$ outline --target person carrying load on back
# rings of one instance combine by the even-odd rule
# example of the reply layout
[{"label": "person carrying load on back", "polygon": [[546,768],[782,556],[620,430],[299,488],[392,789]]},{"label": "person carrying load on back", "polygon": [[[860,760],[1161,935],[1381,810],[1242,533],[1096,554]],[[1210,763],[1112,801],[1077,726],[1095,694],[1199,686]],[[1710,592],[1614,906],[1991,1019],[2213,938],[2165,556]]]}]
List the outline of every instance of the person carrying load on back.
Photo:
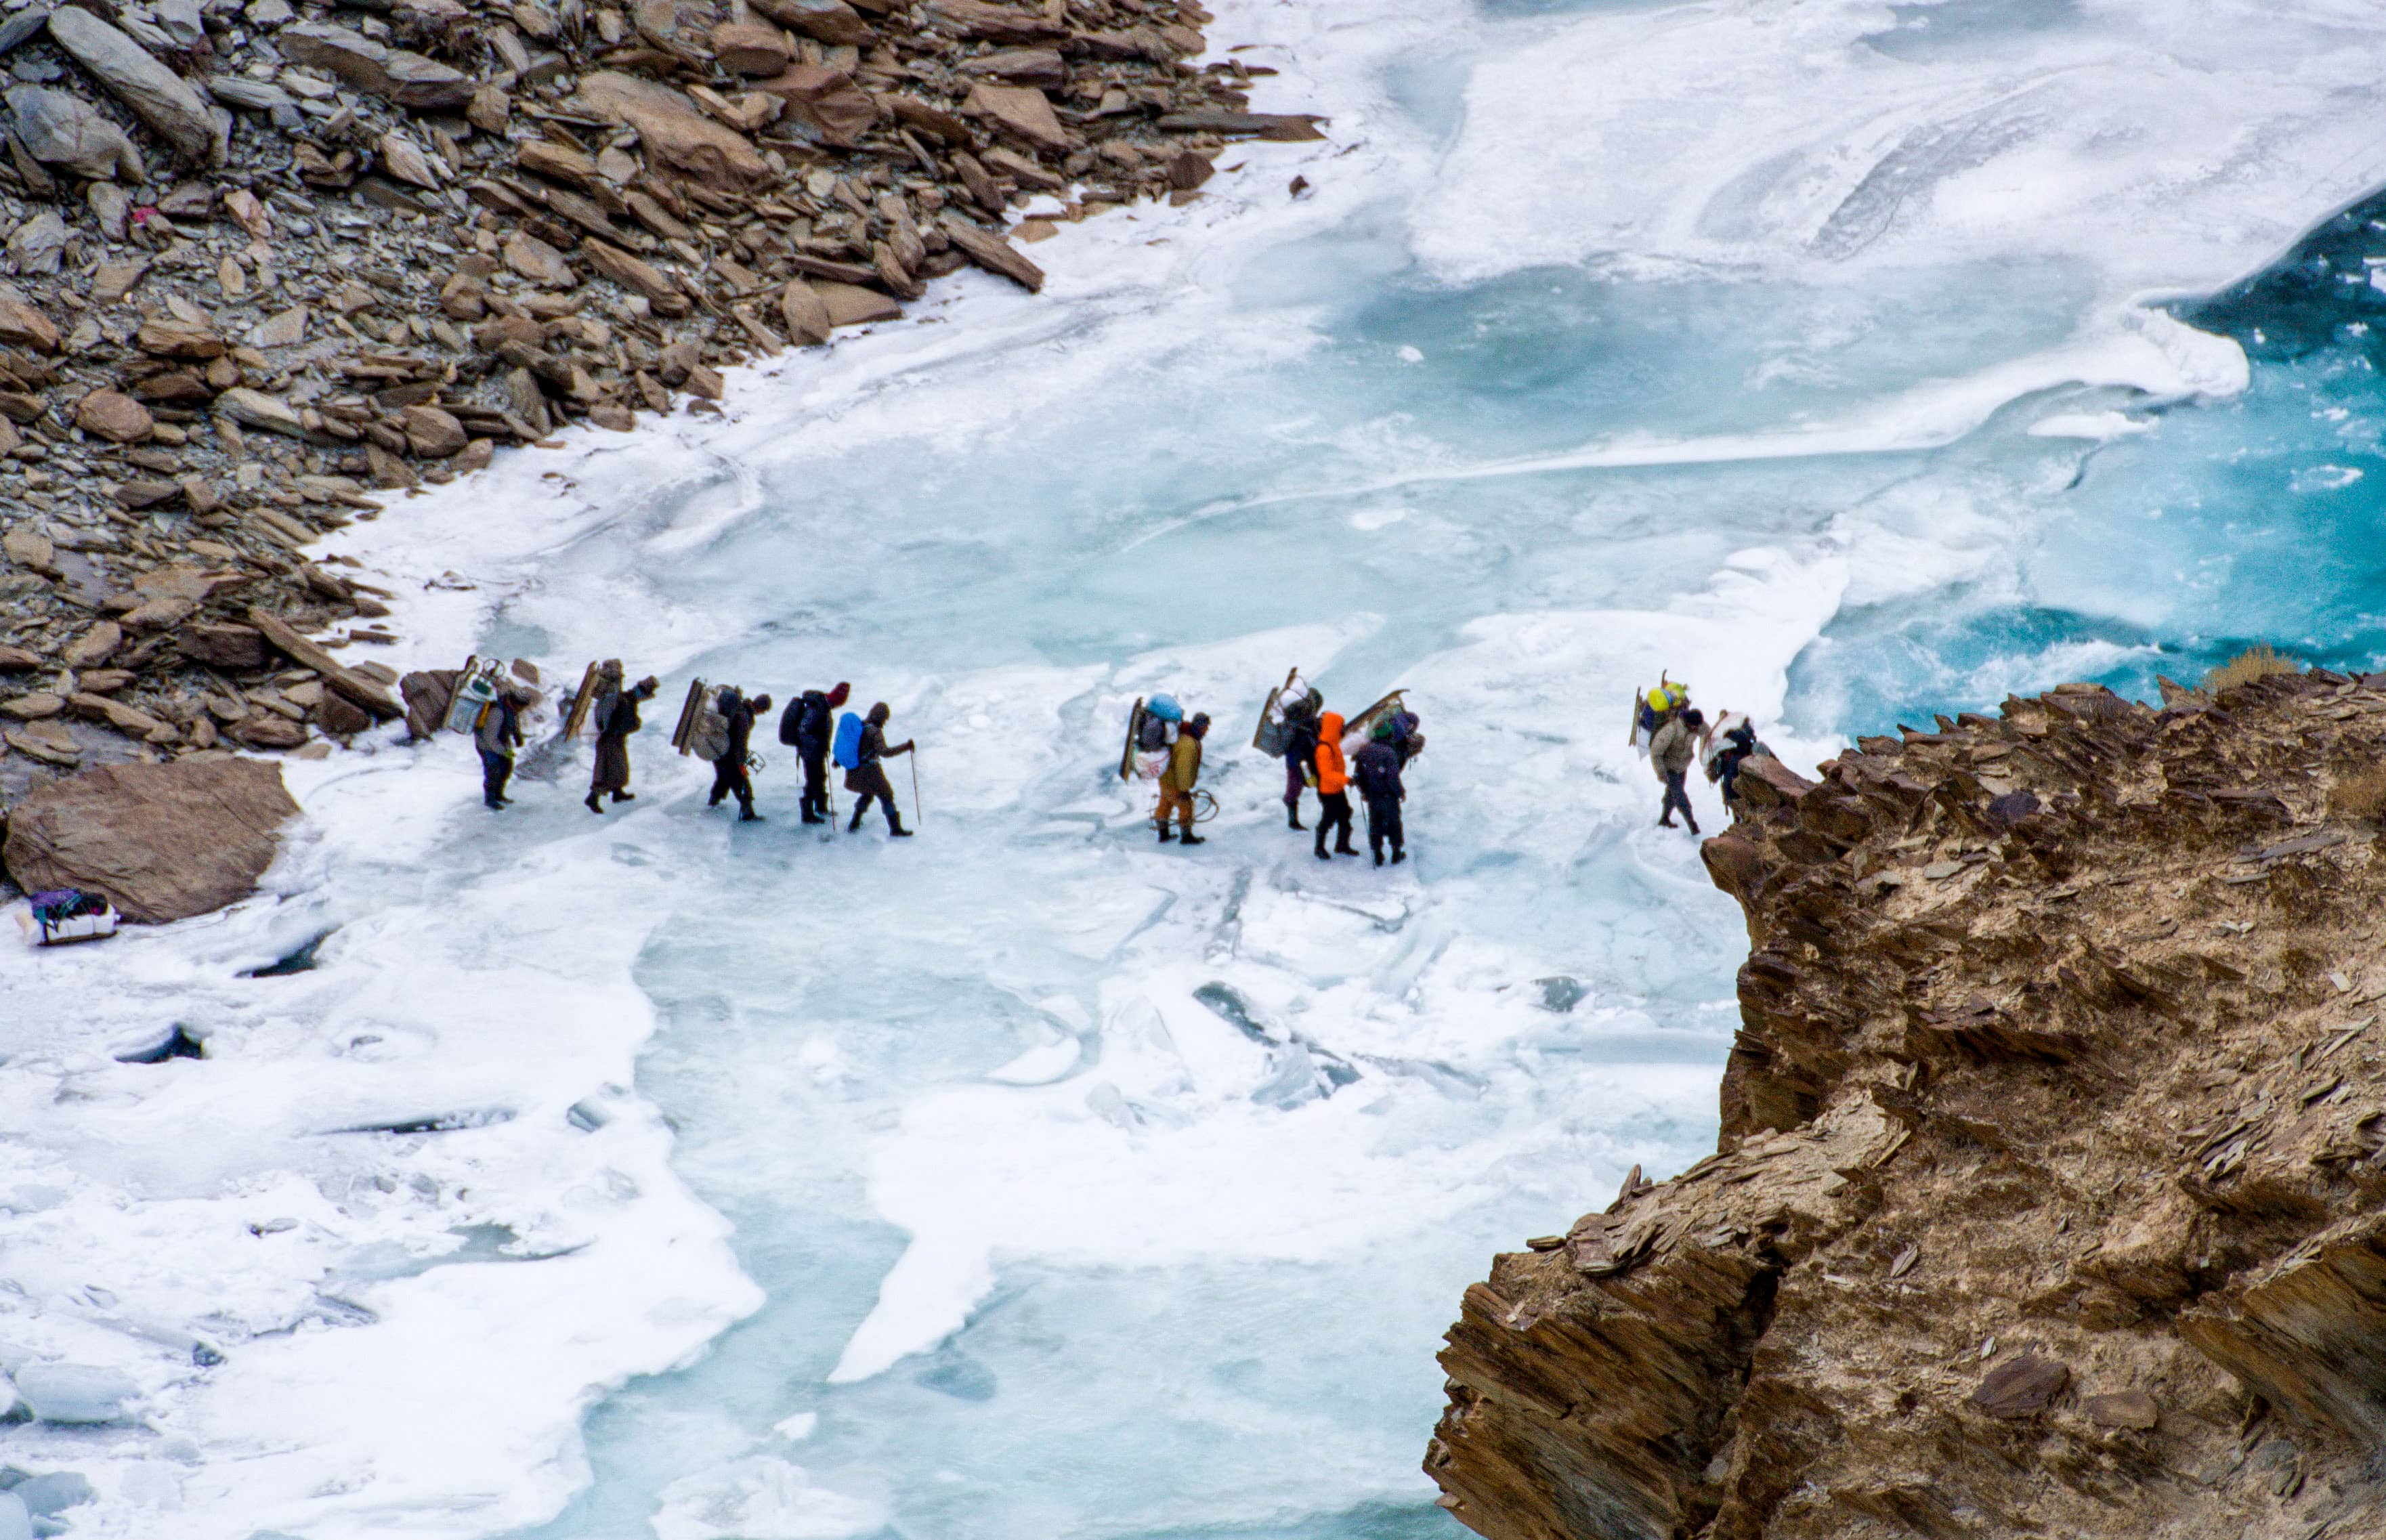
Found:
[{"label": "person carrying load on back", "polygon": [[707,807],[716,807],[727,796],[735,795],[740,808],[739,821],[763,821],[754,808],[754,794],[748,772],[751,733],[758,716],[768,711],[772,699],[766,694],[747,699],[741,692],[723,689],[719,707],[728,726],[725,748],[714,761],[715,774]]},{"label": "person carrying load on back", "polygon": [[1370,741],[1352,759],[1352,774],[1364,798],[1368,819],[1368,836],[1375,866],[1384,866],[1386,843],[1392,847],[1392,865],[1405,861],[1404,834],[1400,808],[1406,795],[1401,779],[1401,761],[1396,744],[1394,725],[1388,717],[1377,721],[1371,731]]},{"label": "person carrying load on back", "polygon": [[1327,845],[1329,832],[1337,834],[1333,854],[1354,856],[1358,854],[1351,843],[1352,811],[1348,790],[1349,774],[1341,745],[1345,721],[1339,714],[1328,712],[1319,716],[1312,759],[1320,803],[1319,821],[1316,830],[1314,854],[1320,860],[1332,860]]},{"label": "person carrying load on back", "polygon": [[1771,757],[1771,750],[1756,736],[1752,722],[1743,715],[1727,711],[1719,714],[1706,754],[1706,770],[1710,781],[1719,784],[1727,808],[1738,814],[1736,779],[1745,760],[1759,756]]},{"label": "person carrying load on back", "polygon": [[473,734],[483,770],[483,804],[494,811],[510,804],[511,800],[505,794],[515,762],[515,750],[526,741],[519,721],[521,711],[536,702],[537,695],[524,686],[508,684],[501,687],[484,709]]},{"label": "person carrying load on back", "polygon": [[1669,715],[1656,731],[1650,743],[1651,766],[1665,788],[1659,826],[1673,828],[1673,812],[1678,808],[1694,836],[1700,833],[1686,790],[1686,774],[1699,754],[1705,724],[1702,713],[1695,707],[1685,707]]},{"label": "person carrying load on back", "polygon": [[1404,708],[1394,712],[1387,719],[1391,730],[1391,741],[1403,771],[1413,758],[1422,752],[1425,745],[1425,736],[1420,730],[1420,720],[1416,713]]},{"label": "person carrying load on back", "polygon": [[618,677],[613,682],[618,691],[599,700],[595,763],[589,794],[584,801],[592,813],[601,814],[605,808],[601,798],[608,795],[615,804],[634,799],[634,794],[627,790],[632,776],[627,743],[643,726],[638,706],[656,695],[659,681],[649,675],[628,690],[619,690]]},{"label": "person carrying load on back", "polygon": [[830,820],[827,766],[834,732],[835,710],[848,699],[849,684],[840,682],[830,691],[808,690],[789,704],[780,724],[779,741],[797,749],[803,768],[802,822],[818,825]]},{"label": "person carrying load on back", "polygon": [[1656,734],[1669,718],[1688,707],[1689,701],[1689,687],[1665,676],[1661,679],[1661,683],[1637,695],[1633,731],[1630,739],[1632,746],[1647,750]]},{"label": "person carrying load on back", "polygon": [[852,756],[854,762],[844,777],[845,787],[858,797],[846,833],[857,833],[873,798],[880,802],[891,837],[910,837],[912,832],[902,827],[882,758],[912,753],[916,745],[912,739],[890,747],[885,741],[885,728],[891,716],[891,708],[883,701],[873,706],[861,728]]},{"label": "person carrying load on back", "polygon": [[1299,816],[1301,795],[1314,774],[1316,751],[1321,740],[1321,718],[1315,710],[1314,693],[1284,702],[1281,710],[1287,743],[1283,753],[1287,772],[1287,783],[1284,796],[1289,828],[1298,831],[1304,827]]},{"label": "person carrying load on back", "polygon": [[[1168,768],[1161,779],[1161,794],[1155,817],[1160,843],[1167,843],[1174,837],[1187,846],[1207,842],[1194,833],[1195,811],[1192,795],[1198,783],[1202,765],[1202,742],[1211,722],[1207,714],[1198,714],[1184,723],[1170,752]],[[1178,820],[1181,833],[1173,837],[1167,825],[1173,811]]]}]

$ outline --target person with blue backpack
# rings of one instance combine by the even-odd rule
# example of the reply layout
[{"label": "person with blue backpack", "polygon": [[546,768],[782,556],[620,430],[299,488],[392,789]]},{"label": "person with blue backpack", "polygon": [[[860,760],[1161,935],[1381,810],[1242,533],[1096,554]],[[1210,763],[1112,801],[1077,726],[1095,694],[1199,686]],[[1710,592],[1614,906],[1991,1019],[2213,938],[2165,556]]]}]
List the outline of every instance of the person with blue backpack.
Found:
[{"label": "person with blue backpack", "polygon": [[911,739],[892,747],[885,743],[885,728],[891,716],[891,708],[884,702],[873,705],[865,720],[848,711],[839,722],[835,748],[835,762],[845,770],[844,784],[858,799],[846,832],[857,833],[873,798],[881,804],[891,837],[910,837],[912,832],[902,827],[882,761],[884,757],[912,753],[916,745]]}]

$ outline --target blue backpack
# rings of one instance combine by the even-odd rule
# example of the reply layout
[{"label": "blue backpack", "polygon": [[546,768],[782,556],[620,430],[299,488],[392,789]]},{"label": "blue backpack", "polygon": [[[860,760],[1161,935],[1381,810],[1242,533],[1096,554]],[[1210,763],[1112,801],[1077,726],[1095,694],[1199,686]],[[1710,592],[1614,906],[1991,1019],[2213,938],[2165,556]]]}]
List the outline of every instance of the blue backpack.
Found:
[{"label": "blue backpack", "polygon": [[864,723],[858,714],[849,711],[843,714],[838,723],[833,749],[833,760],[841,769],[850,770],[858,767]]}]

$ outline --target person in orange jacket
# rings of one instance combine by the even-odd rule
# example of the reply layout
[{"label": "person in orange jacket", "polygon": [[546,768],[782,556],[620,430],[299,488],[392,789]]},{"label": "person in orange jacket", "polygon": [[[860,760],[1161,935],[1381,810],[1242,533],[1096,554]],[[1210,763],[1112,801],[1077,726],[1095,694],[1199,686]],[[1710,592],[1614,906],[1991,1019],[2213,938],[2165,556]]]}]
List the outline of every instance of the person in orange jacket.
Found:
[{"label": "person in orange jacket", "polygon": [[1345,720],[1337,713],[1323,713],[1319,720],[1314,760],[1321,811],[1316,829],[1314,855],[1321,860],[1331,860],[1326,842],[1329,830],[1338,830],[1335,853],[1352,857],[1358,854],[1351,844],[1352,810],[1348,792],[1348,770],[1341,748]]}]

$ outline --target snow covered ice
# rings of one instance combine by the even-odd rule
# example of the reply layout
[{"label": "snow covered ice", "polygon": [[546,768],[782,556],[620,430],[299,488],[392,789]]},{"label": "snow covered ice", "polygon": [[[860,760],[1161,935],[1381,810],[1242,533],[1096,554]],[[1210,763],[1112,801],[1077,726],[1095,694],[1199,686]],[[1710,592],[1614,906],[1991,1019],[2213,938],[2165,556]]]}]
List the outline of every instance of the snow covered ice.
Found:
[{"label": "snow covered ice", "polygon": [[[1327,144],[1238,147],[1199,203],[1105,215],[1035,248],[1051,281],[1038,298],[966,276],[913,320],[741,373],[726,413],[577,437],[348,531],[339,546],[408,591],[402,667],[521,655],[567,682],[596,656],[664,676],[628,804],[595,820],[579,805],[586,750],[525,761],[515,809],[488,816],[463,739],[287,766],[308,820],[255,901],[82,952],[0,956],[0,1344],[11,1471],[88,1480],[90,1498],[22,1519],[91,1536],[966,1537],[1450,1534],[1417,1464],[1440,1400],[1437,1339],[1489,1255],[1601,1204],[1631,1166],[1672,1171],[1709,1150],[1744,933],[1624,739],[1630,691],[1667,670],[1808,767],[1853,733],[2081,676],[2140,691],[2250,636],[2342,648],[2386,578],[2365,565],[2240,559],[2253,509],[2292,551],[2376,522],[2374,374],[2264,362],[2154,307],[2262,266],[2307,223],[2386,177],[2373,117],[2386,31],[2328,6],[1551,4],[1233,4],[1210,35],[1280,69],[1256,105],[1331,115]],[[702,766],[667,754],[669,711],[692,674],[777,695],[848,679],[920,743],[920,839],[800,827],[792,754],[764,742],[760,827],[704,808]],[[1281,819],[1282,768],[1244,747],[1264,689],[1296,663],[1343,709],[1406,685],[1432,745],[1413,770],[1408,865],[1319,864]],[[1161,846],[1111,766],[1129,702],[1160,688],[1212,715],[1211,844]],[[244,978],[321,938],[310,968]],[[206,1057],[150,1054],[178,1024]]]}]

